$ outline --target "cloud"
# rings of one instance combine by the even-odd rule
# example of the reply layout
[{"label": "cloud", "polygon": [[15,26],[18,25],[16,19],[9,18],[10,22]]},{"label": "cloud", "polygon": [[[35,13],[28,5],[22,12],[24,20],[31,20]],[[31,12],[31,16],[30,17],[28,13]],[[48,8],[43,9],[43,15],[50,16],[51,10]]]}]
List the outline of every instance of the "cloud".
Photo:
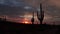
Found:
[{"label": "cloud", "polygon": [[40,2],[42,2],[43,10],[47,16],[52,17],[55,19],[53,20],[58,20],[60,19],[56,19],[53,17],[57,16],[60,17],[60,0],[0,0],[0,14],[2,14],[6,15],[4,14],[15,17],[18,15],[18,16],[21,15],[26,15],[24,14],[32,12],[32,10],[36,10],[40,11],[39,8],[40,4],[39,6]]},{"label": "cloud", "polygon": [[48,15],[52,17],[54,18],[52,19],[56,20],[60,20],[58,19],[56,19],[53,17],[57,16],[59,16],[56,18],[60,17],[60,0],[33,0],[35,1],[31,0],[27,0],[26,2],[36,8],[39,8],[39,3],[42,2],[44,13],[45,11],[45,15],[46,13],[48,17]]},{"label": "cloud", "polygon": [[59,11],[60,13],[60,0],[49,0],[47,1],[46,2],[46,9],[51,15],[56,16],[60,16],[59,13],[60,15]]},{"label": "cloud", "polygon": [[24,6],[26,4],[22,1],[24,0],[17,1],[19,0],[0,0],[0,4],[2,4],[12,6]]},{"label": "cloud", "polygon": [[[12,3],[12,1],[9,2],[8,3],[5,3],[5,1],[3,1],[0,3],[0,15],[9,15],[10,16],[24,15],[26,12],[29,12],[33,10],[32,7],[26,4],[24,2],[17,2],[17,1],[16,2],[14,1],[13,4],[11,4]],[[25,8],[28,7],[28,9]],[[4,3],[3,2],[4,2]]]},{"label": "cloud", "polygon": [[48,4],[58,6],[56,7],[60,7],[60,0],[48,0]]},{"label": "cloud", "polygon": [[24,9],[31,9],[33,7],[25,6]]}]

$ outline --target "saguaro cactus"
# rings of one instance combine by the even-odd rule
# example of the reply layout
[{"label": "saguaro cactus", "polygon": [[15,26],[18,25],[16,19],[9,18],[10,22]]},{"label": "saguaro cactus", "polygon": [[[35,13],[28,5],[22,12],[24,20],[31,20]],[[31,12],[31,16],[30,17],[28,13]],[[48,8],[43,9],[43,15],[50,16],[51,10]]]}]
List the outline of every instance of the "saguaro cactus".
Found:
[{"label": "saguaro cactus", "polygon": [[37,11],[37,17],[40,22],[40,24],[42,24],[44,17],[44,11],[42,11],[42,4],[40,4],[40,13],[39,15]]}]

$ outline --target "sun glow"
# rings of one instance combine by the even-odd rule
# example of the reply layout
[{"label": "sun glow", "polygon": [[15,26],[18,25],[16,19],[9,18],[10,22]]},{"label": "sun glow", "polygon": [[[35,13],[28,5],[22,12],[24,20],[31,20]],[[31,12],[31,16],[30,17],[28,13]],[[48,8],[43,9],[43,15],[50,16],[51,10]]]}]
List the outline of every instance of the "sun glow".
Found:
[{"label": "sun glow", "polygon": [[30,24],[30,21],[26,18],[24,18],[23,23],[26,24]]},{"label": "sun glow", "polygon": [[26,24],[29,22],[25,21]]},{"label": "sun glow", "polygon": [[30,22],[26,21],[24,21],[24,24],[32,24]]}]

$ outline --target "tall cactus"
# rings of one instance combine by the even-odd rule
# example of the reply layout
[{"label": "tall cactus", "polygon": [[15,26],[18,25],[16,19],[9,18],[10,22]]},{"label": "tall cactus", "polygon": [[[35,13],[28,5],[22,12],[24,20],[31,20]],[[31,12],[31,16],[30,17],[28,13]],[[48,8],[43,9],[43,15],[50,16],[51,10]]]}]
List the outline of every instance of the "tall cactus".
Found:
[{"label": "tall cactus", "polygon": [[34,13],[33,11],[33,16],[31,20],[32,24],[34,24]]},{"label": "tall cactus", "polygon": [[40,13],[39,15],[37,11],[37,17],[40,22],[40,24],[42,24],[44,17],[44,11],[42,11],[42,4],[40,4]]}]

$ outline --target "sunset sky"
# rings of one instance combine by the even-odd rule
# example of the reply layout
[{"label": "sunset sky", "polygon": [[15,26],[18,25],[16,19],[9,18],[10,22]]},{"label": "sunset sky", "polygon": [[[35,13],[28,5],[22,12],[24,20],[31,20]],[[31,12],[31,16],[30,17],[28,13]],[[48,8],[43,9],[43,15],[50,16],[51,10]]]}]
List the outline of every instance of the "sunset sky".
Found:
[{"label": "sunset sky", "polygon": [[[50,22],[56,22],[56,24],[60,24],[59,21],[60,21],[60,0],[0,0],[0,17],[1,17],[3,16],[6,15],[8,20],[10,19],[11,21],[14,21],[15,20],[17,22],[17,21],[19,22],[19,21],[22,21],[23,22],[23,21],[26,18],[28,20],[28,22],[30,22],[32,16],[32,12],[35,11],[35,18],[37,22],[36,11],[39,11],[39,6],[40,6],[39,4],[42,3],[42,6],[43,6],[43,11],[44,11],[44,22],[48,23],[48,24],[52,24],[52,23],[50,23]],[[28,16],[28,17],[25,17]],[[49,22],[49,23],[48,22]]]}]

